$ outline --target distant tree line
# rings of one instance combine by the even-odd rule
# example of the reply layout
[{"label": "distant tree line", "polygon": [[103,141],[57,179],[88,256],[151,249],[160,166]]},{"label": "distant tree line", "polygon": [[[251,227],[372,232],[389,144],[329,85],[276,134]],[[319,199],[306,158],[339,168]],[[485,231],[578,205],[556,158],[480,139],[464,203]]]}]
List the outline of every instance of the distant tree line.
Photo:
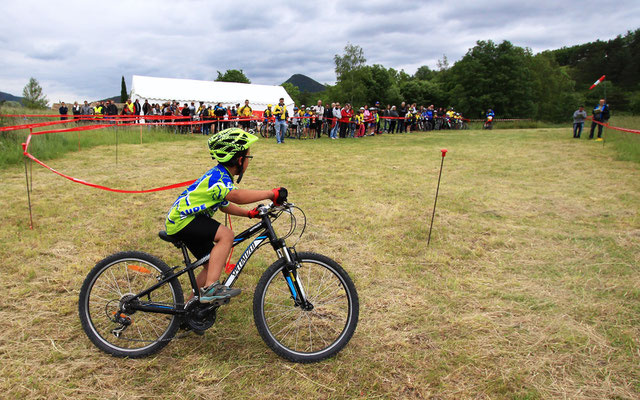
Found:
[{"label": "distant tree line", "polygon": [[[328,103],[338,101],[342,103],[349,102],[357,107],[379,101],[383,104],[398,104],[403,101],[420,105],[451,106],[469,118],[480,118],[488,108],[492,108],[500,118],[529,118],[551,121],[565,121],[583,103],[589,110],[605,93],[613,110],[640,113],[640,29],[605,42],[601,41],[534,54],[527,48],[518,47],[509,42],[478,41],[462,58],[450,66],[446,56],[438,61],[437,71],[422,65],[413,75],[377,64],[367,66],[363,51],[358,45],[347,44],[343,54],[334,57],[337,82],[321,93],[302,93],[292,84],[283,85],[297,104],[314,104],[319,98]],[[607,75],[605,81],[589,92],[590,85],[603,74]]]}]

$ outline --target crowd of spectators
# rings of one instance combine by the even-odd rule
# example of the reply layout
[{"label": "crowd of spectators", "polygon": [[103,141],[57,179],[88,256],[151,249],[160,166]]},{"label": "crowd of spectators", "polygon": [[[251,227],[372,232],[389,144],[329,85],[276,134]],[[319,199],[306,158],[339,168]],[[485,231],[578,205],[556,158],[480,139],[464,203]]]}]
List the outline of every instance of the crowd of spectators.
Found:
[{"label": "crowd of spectators", "polygon": [[[277,140],[281,142],[288,130],[295,131],[298,138],[316,138],[326,133],[331,139],[368,136],[386,133],[403,133],[415,130],[447,129],[462,123],[464,119],[452,109],[435,108],[434,105],[420,106],[403,102],[399,106],[388,104],[382,107],[378,101],[370,107],[366,104],[356,110],[348,102],[343,106],[337,102],[325,107],[320,99],[315,106],[294,106],[291,111],[287,110],[283,99],[274,107],[269,104],[265,110],[254,110],[248,99],[241,105],[226,107],[221,103],[210,105],[193,101],[181,105],[176,101],[151,104],[146,99],[142,105],[137,98],[135,101],[127,100],[120,110],[112,100],[101,101],[90,104],[85,100],[83,106],[75,102],[72,108],[74,118],[94,120],[99,119],[107,119],[111,116],[119,115],[131,118],[131,122],[157,123],[161,125],[172,122],[182,122],[173,130],[178,133],[192,132],[207,135],[232,126],[239,126],[245,129],[259,129],[261,125],[272,122],[275,126]],[[63,101],[59,109],[61,119],[68,119],[68,109]],[[186,123],[199,120],[197,124]]]}]

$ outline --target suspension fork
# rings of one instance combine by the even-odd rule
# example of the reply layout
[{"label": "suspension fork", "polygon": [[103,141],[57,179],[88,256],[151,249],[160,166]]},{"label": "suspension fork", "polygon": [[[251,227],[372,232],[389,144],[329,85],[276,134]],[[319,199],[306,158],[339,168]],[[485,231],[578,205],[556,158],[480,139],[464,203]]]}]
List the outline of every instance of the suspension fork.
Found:
[{"label": "suspension fork", "polygon": [[299,277],[298,273],[299,261],[296,254],[291,252],[289,248],[285,247],[281,249],[284,256],[287,261],[282,271],[283,276],[287,283],[293,299],[296,305],[307,311],[313,309],[313,305],[308,300],[303,283]]},{"label": "suspension fork", "polygon": [[296,306],[299,306],[303,309],[308,311],[314,308],[308,300],[301,281],[300,280],[297,271],[299,265],[299,261],[296,253],[287,247],[285,241],[277,238],[269,219],[263,218],[264,227],[269,238],[272,246],[279,258],[284,258],[286,262],[282,270],[283,277],[286,281]]}]

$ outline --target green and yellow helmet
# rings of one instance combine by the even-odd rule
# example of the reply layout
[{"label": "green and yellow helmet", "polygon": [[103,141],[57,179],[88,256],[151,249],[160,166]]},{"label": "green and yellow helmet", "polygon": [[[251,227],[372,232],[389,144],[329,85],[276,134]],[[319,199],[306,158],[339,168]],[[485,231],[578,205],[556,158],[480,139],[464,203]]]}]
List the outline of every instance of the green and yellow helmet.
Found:
[{"label": "green and yellow helmet", "polygon": [[249,148],[252,144],[258,140],[258,137],[239,128],[230,128],[221,131],[211,136],[208,140],[208,145],[212,158],[221,163],[231,160],[235,154]]}]

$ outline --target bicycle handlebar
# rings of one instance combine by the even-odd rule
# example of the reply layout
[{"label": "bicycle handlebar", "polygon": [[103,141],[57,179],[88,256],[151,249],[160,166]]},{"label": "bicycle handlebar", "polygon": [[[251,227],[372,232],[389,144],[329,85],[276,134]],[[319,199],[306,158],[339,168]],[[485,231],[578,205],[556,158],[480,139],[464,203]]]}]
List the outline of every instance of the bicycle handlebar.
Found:
[{"label": "bicycle handlebar", "polygon": [[268,205],[263,205],[261,204],[257,206],[259,213],[260,216],[271,215],[277,212],[281,211],[290,210],[291,208],[294,204],[292,203],[285,202],[281,205],[275,205],[273,202]]}]

